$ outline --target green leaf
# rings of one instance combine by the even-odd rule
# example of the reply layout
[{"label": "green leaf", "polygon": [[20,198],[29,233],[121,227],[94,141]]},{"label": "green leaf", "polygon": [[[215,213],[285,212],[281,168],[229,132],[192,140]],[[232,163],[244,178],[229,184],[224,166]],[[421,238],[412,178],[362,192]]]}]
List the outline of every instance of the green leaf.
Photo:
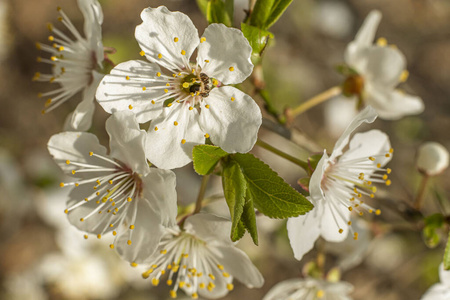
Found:
[{"label": "green leaf", "polygon": [[266,29],[271,27],[281,16],[293,0],[276,0],[273,6],[270,14],[265,23],[265,27]]},{"label": "green leaf", "polygon": [[238,226],[240,222],[242,214],[244,210],[246,187],[246,182],[239,165],[231,160],[223,166],[222,179],[224,194],[230,211],[232,222],[231,232],[230,236],[232,241],[236,241],[243,236],[239,237],[239,231],[242,231],[242,227],[238,232]]},{"label": "green leaf", "polygon": [[437,229],[443,228],[444,224],[444,216],[441,214],[433,214],[433,215],[426,217],[424,221],[425,221],[425,225],[422,231],[422,235],[425,243],[428,247],[433,248],[434,248],[439,245],[441,238],[440,234],[437,231]]},{"label": "green leaf", "polygon": [[[222,23],[229,27],[232,26],[233,14],[233,8],[231,4],[230,6],[229,0],[226,0],[226,4],[223,0],[209,0],[207,6],[206,18],[209,23]],[[230,13],[231,10],[231,15]]]},{"label": "green leaf", "polygon": [[228,155],[228,153],[224,151],[220,148],[216,146],[208,145],[196,145],[193,150],[193,162],[195,171],[200,175],[207,175],[213,172],[216,165],[220,159]]},{"label": "green leaf", "polygon": [[450,233],[449,231],[449,236],[446,247],[444,254],[443,261],[445,271],[446,270],[450,270]]},{"label": "green leaf", "polygon": [[244,206],[242,216],[241,218],[242,222],[247,230],[250,234],[255,245],[258,245],[258,237],[255,212],[252,200],[247,196],[246,198],[246,202]]},{"label": "green leaf", "polygon": [[206,18],[207,15],[207,12],[208,0],[196,0],[198,6],[200,10]]},{"label": "green leaf", "polygon": [[257,27],[245,24],[246,23],[241,23],[241,29],[244,35],[249,42],[252,48],[252,63],[257,64],[260,59],[262,54],[268,43],[270,38],[273,38],[273,34],[268,31],[260,29]]},{"label": "green leaf", "polygon": [[260,212],[269,217],[274,218],[284,218],[295,217],[301,214],[304,214],[312,209],[313,205],[302,195],[295,190],[280,177],[267,165],[251,154],[242,154],[238,153],[231,156],[232,160],[236,161],[240,165],[247,184],[249,200],[253,200],[253,204]]}]

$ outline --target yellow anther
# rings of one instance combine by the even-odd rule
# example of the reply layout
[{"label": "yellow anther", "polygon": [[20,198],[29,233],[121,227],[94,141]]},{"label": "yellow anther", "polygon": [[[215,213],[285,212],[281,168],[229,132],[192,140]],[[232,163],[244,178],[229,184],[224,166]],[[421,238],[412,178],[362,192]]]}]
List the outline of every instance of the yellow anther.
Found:
[{"label": "yellow anther", "polygon": [[377,39],[376,44],[379,46],[383,47],[387,45],[388,44],[386,39],[383,37],[381,37]]},{"label": "yellow anther", "polygon": [[155,127],[154,130],[157,131],[158,129],[158,127]]},{"label": "yellow anther", "polygon": [[170,279],[166,281],[166,283],[168,286],[172,285],[173,281]]},{"label": "yellow anther", "polygon": [[170,84],[171,83],[166,83],[166,87],[167,85],[169,88]]},{"label": "yellow anther", "polygon": [[191,297],[194,299],[198,299],[198,294],[196,293],[192,293]]},{"label": "yellow anther", "polygon": [[66,160],[66,164],[70,164],[70,160]]},{"label": "yellow anther", "polygon": [[185,286],[185,282],[184,281],[180,281],[179,283],[179,287],[182,288]]},{"label": "yellow anther", "polygon": [[399,79],[401,83],[402,82],[406,82],[409,76],[409,72],[406,70],[404,70],[401,74]]},{"label": "yellow anther", "polygon": [[177,298],[177,294],[176,291],[172,290],[171,289],[169,293],[171,298]]},{"label": "yellow anther", "polygon": [[112,249],[114,249],[114,245],[112,244],[111,244],[108,246]]},{"label": "yellow anther", "polygon": [[206,39],[207,38],[203,37],[200,39],[200,43],[202,43],[206,41]]},{"label": "yellow anther", "polygon": [[66,214],[68,214],[68,209],[65,209],[64,212]]},{"label": "yellow anther", "polygon": [[392,170],[390,168],[386,168],[388,169],[386,170],[387,174],[391,174]]},{"label": "yellow anther", "polygon": [[58,49],[58,51],[61,51],[59,52],[64,51],[65,48],[62,46],[61,45]]},{"label": "yellow anther", "polygon": [[212,80],[214,86],[217,86],[219,84],[218,80],[214,79],[213,78],[213,82]]},{"label": "yellow anther", "polygon": [[89,155],[92,156],[93,156],[94,153],[93,152],[89,152]]},{"label": "yellow anther", "polygon": [[321,298],[323,298],[325,294],[324,290],[318,290],[316,293],[316,297],[320,299]]},{"label": "yellow anther", "polygon": [[339,233],[342,234],[343,233],[343,229],[339,229]]},{"label": "yellow anther", "polygon": [[37,62],[41,62],[42,60],[42,58],[41,57],[37,57],[36,60]]},{"label": "yellow anther", "polygon": [[230,291],[232,291],[234,289],[234,285],[232,283],[228,283],[227,285],[227,289]]},{"label": "yellow anther", "polygon": [[178,122],[176,121],[174,121],[174,126],[177,126],[178,124]]},{"label": "yellow anther", "polygon": [[192,105],[191,107],[190,105],[189,110],[192,111],[193,109]]},{"label": "yellow anther", "polygon": [[232,67],[229,67],[229,71],[234,71],[234,67],[230,66]]},{"label": "yellow anther", "polygon": [[380,215],[381,214],[381,210],[379,209],[378,208],[375,212],[376,215]]},{"label": "yellow anther", "polygon": [[185,50],[181,50],[181,54],[184,55],[186,54],[186,51]]},{"label": "yellow anther", "polygon": [[88,239],[88,235],[84,235],[84,238],[87,239]]},{"label": "yellow anther", "polygon": [[358,213],[360,214],[358,215],[363,216],[363,212],[362,211]]},{"label": "yellow anther", "polygon": [[133,262],[130,264],[132,267],[136,267],[139,265],[137,263]]},{"label": "yellow anther", "polygon": [[226,272],[223,272],[222,275],[226,278],[230,277],[230,274]]},{"label": "yellow anther", "polygon": [[356,240],[358,239],[358,233],[356,232],[355,231],[353,239]]},{"label": "yellow anther", "polygon": [[374,198],[376,196],[373,194],[374,193],[370,194],[370,198]]},{"label": "yellow anther", "polygon": [[204,106],[206,107],[205,108],[209,109],[210,107],[210,105],[208,104]]},{"label": "yellow anther", "polygon": [[77,171],[73,170],[70,172],[74,175],[76,172]]},{"label": "yellow anther", "polygon": [[114,227],[114,224],[110,224],[109,227],[112,227],[110,228]]},{"label": "yellow anther", "polygon": [[155,101],[153,100],[150,101],[152,102],[150,103],[155,104]]},{"label": "yellow anther", "polygon": [[173,106],[172,105],[172,103],[170,103],[166,106],[169,107]]},{"label": "yellow anther", "polygon": [[374,161],[375,161],[375,158],[373,157],[369,157],[369,160]]},{"label": "yellow anther", "polygon": [[183,88],[189,88],[189,83],[187,82],[185,82],[182,84]]},{"label": "yellow anther", "polygon": [[155,278],[152,278],[152,284],[153,286],[157,286],[159,283],[159,279]]},{"label": "yellow anther", "polygon": [[130,241],[129,239],[127,242],[128,245],[131,245],[132,243],[131,239]]},{"label": "yellow anther", "polygon": [[233,97],[231,97],[231,101],[234,101],[236,99]]},{"label": "yellow anther", "polygon": [[348,221],[348,225],[351,226],[352,224],[352,222],[350,221]]},{"label": "yellow anther", "polygon": [[165,250],[161,250],[160,253],[161,254],[166,254],[167,252],[167,250],[163,249]]},{"label": "yellow anther", "polygon": [[390,154],[388,153],[384,155],[386,156],[385,157],[389,158],[390,156]]},{"label": "yellow anther", "polygon": [[199,286],[200,289],[204,289],[205,288],[205,284],[204,283],[200,283]]},{"label": "yellow anther", "polygon": [[142,87],[142,90],[145,91],[146,91],[147,88],[146,87]]},{"label": "yellow anther", "polygon": [[348,206],[348,210],[351,211],[354,209],[350,206],[349,208]]},{"label": "yellow anther", "polygon": [[185,138],[184,140],[183,138],[181,141],[182,144],[185,144],[186,142]]},{"label": "yellow anther", "polygon": [[204,136],[205,138],[209,138],[210,136],[207,132]]},{"label": "yellow anther", "polygon": [[160,52],[157,57],[160,59],[162,58],[162,54]]},{"label": "yellow anther", "polygon": [[164,89],[164,92],[167,93],[168,93],[168,89]]},{"label": "yellow anther", "polygon": [[387,185],[385,186],[390,186],[391,185],[391,181],[389,178],[388,180],[386,180],[385,184]]},{"label": "yellow anther", "polygon": [[139,53],[141,56],[145,56],[145,52],[141,50]]},{"label": "yellow anther", "polygon": [[135,227],[134,225],[130,225],[129,229],[133,230]]},{"label": "yellow anther", "polygon": [[207,287],[208,291],[212,291],[215,287],[215,284],[211,283],[213,282],[210,282]]},{"label": "yellow anther", "polygon": [[130,105],[127,107],[131,110],[134,108],[132,107],[134,106]]},{"label": "yellow anther", "polygon": [[387,180],[388,178],[387,174],[384,174],[382,178],[383,180]]},{"label": "yellow anther", "polygon": [[215,280],[215,276],[212,274],[207,275],[213,280]]},{"label": "yellow anther", "polygon": [[75,183],[75,187],[78,187],[79,185],[79,183]]},{"label": "yellow anther", "polygon": [[65,185],[62,181],[60,184],[60,187],[64,187]]},{"label": "yellow anther", "polygon": [[124,78],[126,78],[126,80],[130,80],[130,77],[128,75]]},{"label": "yellow anther", "polygon": [[98,234],[97,237],[99,239],[101,239],[102,235],[101,237],[101,234]]},{"label": "yellow anther", "polygon": [[114,236],[118,233],[116,231],[113,231],[113,236]]},{"label": "yellow anther", "polygon": [[54,39],[54,37],[53,36],[49,36],[48,39],[49,41],[53,41]]},{"label": "yellow anther", "polygon": [[217,266],[220,270],[224,270],[224,266],[219,264],[217,264]]},{"label": "yellow anther", "polygon": [[204,60],[204,62],[209,63],[209,60]]}]

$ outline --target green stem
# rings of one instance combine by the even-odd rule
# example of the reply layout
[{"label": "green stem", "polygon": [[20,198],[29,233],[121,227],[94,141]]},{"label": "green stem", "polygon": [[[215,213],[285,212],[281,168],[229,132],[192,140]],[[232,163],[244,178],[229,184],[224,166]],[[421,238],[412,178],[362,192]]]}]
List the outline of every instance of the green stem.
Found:
[{"label": "green stem", "polygon": [[275,154],[288,160],[304,169],[306,171],[308,171],[309,166],[308,162],[303,161],[288,154],[279,150],[272,146],[259,139],[258,139],[256,143],[256,145],[257,145]]},{"label": "green stem", "polygon": [[204,176],[203,176],[199,192],[197,199],[195,208],[192,214],[193,215],[199,213],[202,207],[202,203],[205,193],[207,185],[210,175],[206,175]]},{"label": "green stem", "polygon": [[418,192],[415,200],[414,207],[416,210],[420,210],[422,206],[425,192],[429,177],[428,175],[424,174],[422,178]]},{"label": "green stem", "polygon": [[307,100],[295,108],[291,109],[290,112],[290,116],[293,118],[303,113],[313,107],[318,105],[319,104],[340,94],[341,94],[342,90],[340,86],[335,86]]}]

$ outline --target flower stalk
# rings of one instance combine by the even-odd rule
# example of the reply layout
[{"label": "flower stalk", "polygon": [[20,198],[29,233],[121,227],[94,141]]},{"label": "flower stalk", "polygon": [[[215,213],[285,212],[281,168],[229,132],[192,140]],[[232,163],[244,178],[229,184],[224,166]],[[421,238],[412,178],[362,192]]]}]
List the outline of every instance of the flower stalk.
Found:
[{"label": "flower stalk", "polygon": [[199,213],[202,207],[202,202],[204,198],[205,193],[208,181],[209,181],[210,175],[206,175],[204,176],[203,176],[199,192],[197,199],[195,208],[192,214],[193,215]]},{"label": "flower stalk", "polygon": [[307,171],[309,166],[307,162],[304,161],[290,155],[278,149],[259,139],[258,139],[256,143],[256,145],[257,145],[287,160],[299,166],[305,170],[306,171]]},{"label": "flower stalk", "polygon": [[289,114],[292,119],[312,108],[342,93],[342,88],[339,86],[335,86],[309,99],[298,106],[297,107],[290,110]]},{"label": "flower stalk", "polygon": [[421,181],[418,192],[417,193],[416,198],[414,203],[414,207],[416,210],[420,210],[423,204],[424,197],[428,181],[429,181],[430,176],[424,174]]}]

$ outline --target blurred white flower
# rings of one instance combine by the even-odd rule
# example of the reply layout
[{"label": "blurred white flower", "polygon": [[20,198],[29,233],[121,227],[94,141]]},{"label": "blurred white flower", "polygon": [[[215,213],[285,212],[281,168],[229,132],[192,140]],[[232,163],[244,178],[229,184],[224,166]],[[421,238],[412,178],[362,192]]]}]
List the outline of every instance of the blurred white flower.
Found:
[{"label": "blurred white flower", "polygon": [[104,75],[99,72],[103,69],[104,51],[102,42],[101,27],[103,20],[103,14],[100,5],[97,0],[78,0],[78,5],[85,19],[84,28],[85,37],[82,37],[65,13],[58,7],[59,16],[58,20],[70,31],[75,40],[48,23],[48,28],[51,34],[48,38],[52,45],[36,43],[37,49],[47,52],[51,55],[50,59],[38,57],[37,61],[49,64],[53,67],[53,74],[46,74],[36,73],[33,80],[57,83],[61,86],[45,93],[39,93],[38,97],[47,97],[43,113],[53,110],[79,92],[83,92],[82,100],[66,120],[65,130],[85,131],[90,128],[95,107],[94,98],[98,84]]},{"label": "blurred white flower", "polygon": [[344,2],[330,1],[322,1],[313,3],[316,5],[314,15],[314,25],[323,33],[331,36],[335,38],[344,38],[348,36],[351,32],[354,19],[352,14],[347,4],[342,3]]},{"label": "blurred white flower", "polygon": [[276,285],[264,296],[263,300],[349,300],[351,299],[348,294],[352,292],[353,288],[349,283],[343,282],[332,282],[311,278],[300,279],[299,277],[295,279],[291,279],[281,282]]},{"label": "blurred white flower", "polygon": [[388,46],[385,39],[379,39],[377,44],[373,44],[373,42],[378,25],[381,19],[381,12],[373,10],[367,17],[356,35],[355,39],[348,45],[345,54],[345,63],[357,74],[350,73],[343,86],[343,93],[347,96],[359,97],[365,104],[370,105],[376,110],[380,118],[385,119],[398,119],[407,115],[420,114],[424,109],[424,105],[422,99],[416,96],[409,95],[399,90],[395,89],[400,82],[406,81],[408,74],[406,70],[406,60],[403,54],[395,47]]},{"label": "blurred white flower", "polygon": [[450,271],[445,271],[442,262],[439,267],[439,271],[440,283],[435,284],[429,288],[427,292],[421,297],[421,300],[446,300],[450,299]]},{"label": "blurred white flower", "polygon": [[65,132],[52,136],[48,144],[48,148],[54,159],[65,172],[78,180],[67,183],[61,183],[61,186],[75,186],[69,194],[68,207],[65,211],[68,215],[69,221],[80,230],[96,234],[98,238],[111,231],[116,237],[114,243],[109,246],[115,248],[124,259],[131,262],[144,262],[155,250],[164,231],[165,226],[171,227],[175,225],[177,212],[175,184],[175,174],[168,170],[162,170],[149,167],[145,156],[144,146],[147,135],[145,131],[140,130],[133,113],[124,111],[113,114],[106,122],[106,129],[110,137],[110,155],[106,156],[106,149],[100,145],[96,135],[84,132]]},{"label": "blurred white flower", "polygon": [[[129,61],[118,65],[102,80],[96,94],[99,103],[108,112],[130,110],[136,113],[139,122],[146,122],[152,119],[149,131],[150,139],[146,146],[149,160],[159,168],[170,169],[181,167],[192,161],[192,149],[196,145],[205,143],[205,139],[210,138],[211,142],[229,153],[250,151],[256,142],[258,130],[262,122],[260,109],[251,97],[237,89],[228,85],[241,83],[252,73],[253,65],[250,59],[252,48],[240,30],[216,23],[208,26],[200,39],[192,22],[185,14],[178,12],[170,12],[166,7],[162,6],[155,9],[149,7],[141,12],[143,23],[136,28],[135,36],[142,50],[141,55],[145,56],[151,63],[140,61]],[[197,59],[195,63],[190,63],[190,57],[197,48]],[[168,74],[164,74],[160,67],[168,70]]]},{"label": "blurred white flower", "polygon": [[338,97],[327,102],[324,107],[324,120],[326,129],[330,136],[334,138],[338,138],[344,131],[348,125],[355,117],[358,113],[355,103],[349,99],[344,97]]},{"label": "blurred white flower", "polygon": [[437,175],[441,173],[448,167],[449,163],[449,153],[447,149],[442,145],[436,142],[429,142],[422,144],[418,150],[417,160],[416,164],[419,171],[429,176],[433,176]]},{"label": "blurred white flower", "polygon": [[144,278],[150,278],[153,285],[158,285],[162,276],[168,272],[167,285],[172,286],[170,293],[171,298],[176,298],[178,289],[182,289],[195,300],[199,295],[206,298],[216,298],[223,297],[234,288],[233,281],[234,277],[250,288],[262,286],[264,281],[262,276],[244,252],[234,246],[229,237],[231,221],[211,214],[201,213],[189,217],[185,220],[183,229],[175,227],[167,231],[154,255],[150,258],[151,268],[142,274]]},{"label": "blurred white flower", "polygon": [[[301,260],[304,254],[312,248],[316,239],[321,235],[326,241],[337,242],[343,241],[347,236],[350,225],[351,227],[350,214],[353,210],[362,215],[364,210],[369,212],[379,214],[379,210],[375,210],[363,201],[363,196],[373,199],[376,189],[372,183],[383,183],[387,185],[392,184],[387,175],[392,171],[382,167],[391,160],[393,150],[390,146],[389,138],[386,134],[378,130],[373,130],[363,133],[354,134],[350,142],[350,134],[363,123],[371,123],[376,119],[377,115],[373,109],[369,106],[356,116],[336,143],[330,157],[325,151],[311,177],[309,187],[310,195],[309,199],[315,206],[311,212],[295,218],[290,218],[287,223],[288,235],[296,259]],[[354,232],[354,239],[358,239],[358,233]],[[348,151],[343,151],[348,145]],[[379,174],[384,171],[388,174]]]}]

